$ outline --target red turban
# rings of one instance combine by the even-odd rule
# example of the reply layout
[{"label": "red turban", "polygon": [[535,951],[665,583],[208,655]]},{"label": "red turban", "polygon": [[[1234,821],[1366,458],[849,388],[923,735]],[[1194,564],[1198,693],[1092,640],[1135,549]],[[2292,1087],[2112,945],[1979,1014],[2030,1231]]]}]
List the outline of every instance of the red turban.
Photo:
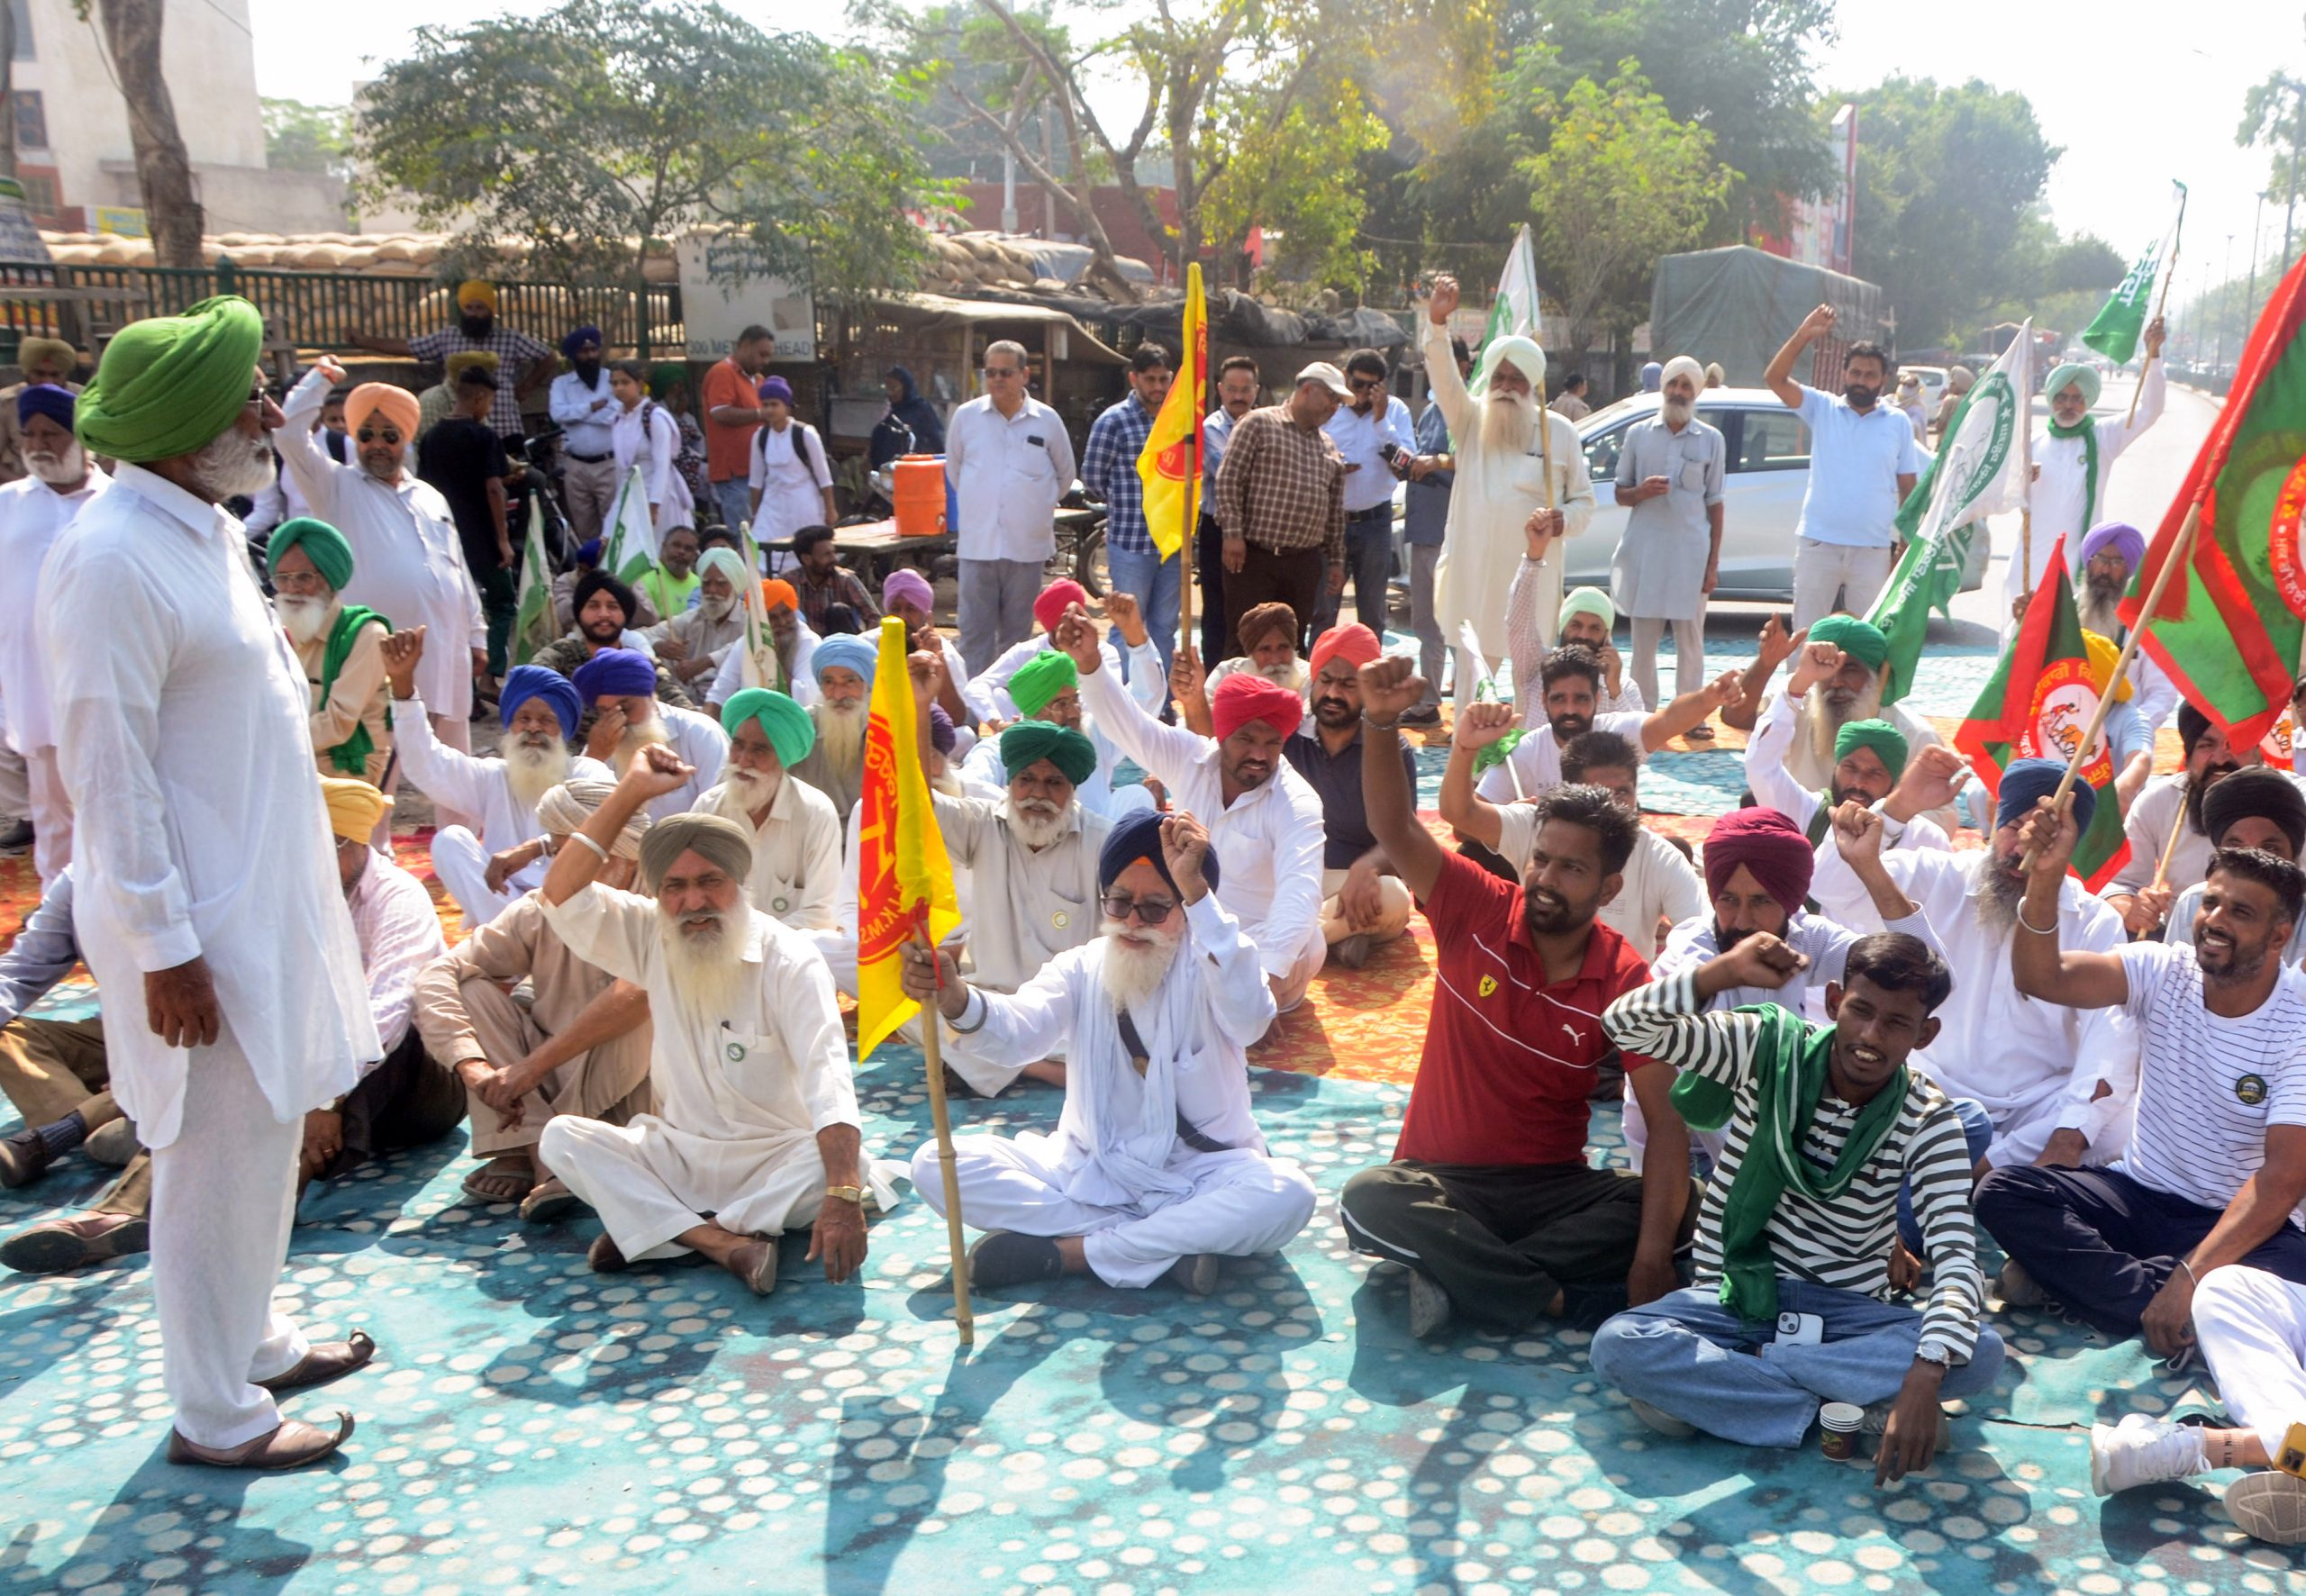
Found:
[{"label": "red turban", "polygon": [[1033,617],[1044,631],[1053,633],[1068,607],[1076,603],[1086,604],[1089,595],[1079,583],[1067,577],[1051,584],[1035,599],[1032,608]]},{"label": "red turban", "polygon": [[1334,657],[1342,657],[1357,668],[1375,662],[1382,655],[1382,647],[1376,635],[1366,626],[1358,622],[1333,627],[1315,639],[1310,657],[1310,670],[1318,676],[1328,661]]},{"label": "red turban", "polygon": [[1743,866],[1789,917],[1798,911],[1808,895],[1815,863],[1814,852],[1802,830],[1781,812],[1765,806],[1735,810],[1718,819],[1704,845],[1703,864],[1709,895],[1719,895],[1739,866]]},{"label": "red turban", "polygon": [[1296,730],[1303,720],[1306,706],[1299,694],[1246,670],[1229,676],[1217,686],[1211,707],[1217,739],[1221,743],[1249,722],[1263,721],[1285,737]]}]

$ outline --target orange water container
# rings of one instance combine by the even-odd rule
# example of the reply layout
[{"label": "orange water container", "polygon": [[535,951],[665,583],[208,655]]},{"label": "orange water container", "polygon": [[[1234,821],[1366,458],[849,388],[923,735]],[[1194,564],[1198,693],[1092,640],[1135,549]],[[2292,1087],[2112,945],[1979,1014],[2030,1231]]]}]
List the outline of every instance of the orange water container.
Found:
[{"label": "orange water container", "polygon": [[947,530],[948,494],[943,456],[905,455],[894,463],[894,518],[900,536],[936,536]]}]

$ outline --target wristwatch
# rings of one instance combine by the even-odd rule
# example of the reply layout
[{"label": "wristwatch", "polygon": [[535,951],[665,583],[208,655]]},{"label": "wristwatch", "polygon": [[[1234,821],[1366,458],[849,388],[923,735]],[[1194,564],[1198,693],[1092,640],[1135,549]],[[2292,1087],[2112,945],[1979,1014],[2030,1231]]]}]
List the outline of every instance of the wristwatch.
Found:
[{"label": "wristwatch", "polygon": [[862,1205],[866,1194],[863,1189],[854,1184],[842,1185],[829,1185],[826,1191],[826,1197],[856,1205]]}]

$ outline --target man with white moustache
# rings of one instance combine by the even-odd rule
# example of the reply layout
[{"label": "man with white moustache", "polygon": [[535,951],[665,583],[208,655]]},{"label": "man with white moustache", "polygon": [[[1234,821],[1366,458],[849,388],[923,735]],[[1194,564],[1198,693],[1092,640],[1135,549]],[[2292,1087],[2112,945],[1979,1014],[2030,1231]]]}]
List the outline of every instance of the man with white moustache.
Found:
[{"label": "man with white moustache", "polygon": [[721,710],[722,724],[731,741],[720,783],[698,798],[694,812],[718,814],[746,830],[752,847],[747,888],[753,904],[787,926],[808,932],[834,930],[841,859],[841,820],[827,796],[789,773],[808,756],[816,734],[807,712],[788,696],[767,688],[739,691]]},{"label": "man with white moustache", "polygon": [[692,775],[683,789],[654,797],[649,812],[658,822],[693,809],[704,792],[717,783],[728,753],[728,736],[713,718],[694,710],[661,702],[653,692],[658,669],[647,657],[631,649],[611,648],[599,651],[570,677],[581,703],[596,712],[586,736],[586,753],[621,777],[631,767],[638,752],[652,745],[669,746]]},{"label": "man with white moustache", "polygon": [[361,605],[347,605],[340,595],[354,573],[350,549],[334,529],[311,517],[297,517],[277,527],[266,547],[267,571],[276,589],[272,608],[299,659],[312,690],[310,729],[314,757],[322,777],[350,777],[385,790],[394,770],[391,694],[381,643],[392,631],[389,620]]},{"label": "man with white moustache", "polygon": [[864,750],[870,694],[877,657],[874,641],[862,636],[837,636],[822,639],[811,661],[821,698],[809,711],[815,734],[813,746],[792,773],[829,797],[840,815],[848,817],[862,794]]},{"label": "man with white moustache", "polygon": [[700,582],[695,604],[657,624],[644,634],[659,660],[676,679],[690,688],[690,696],[700,703],[732,646],[742,642],[746,621],[738,598],[749,578],[740,554],[719,545],[700,555],[695,567]]}]

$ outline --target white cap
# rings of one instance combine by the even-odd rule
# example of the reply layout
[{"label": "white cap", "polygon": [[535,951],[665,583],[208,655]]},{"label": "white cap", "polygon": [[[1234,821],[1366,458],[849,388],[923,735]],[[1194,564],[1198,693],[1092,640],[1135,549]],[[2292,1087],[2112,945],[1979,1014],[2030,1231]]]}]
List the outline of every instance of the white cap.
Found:
[{"label": "white cap", "polygon": [[1340,400],[1351,400],[1353,394],[1339,367],[1330,362],[1314,362],[1305,367],[1297,374],[1294,386],[1301,386],[1310,382],[1319,382]]}]

